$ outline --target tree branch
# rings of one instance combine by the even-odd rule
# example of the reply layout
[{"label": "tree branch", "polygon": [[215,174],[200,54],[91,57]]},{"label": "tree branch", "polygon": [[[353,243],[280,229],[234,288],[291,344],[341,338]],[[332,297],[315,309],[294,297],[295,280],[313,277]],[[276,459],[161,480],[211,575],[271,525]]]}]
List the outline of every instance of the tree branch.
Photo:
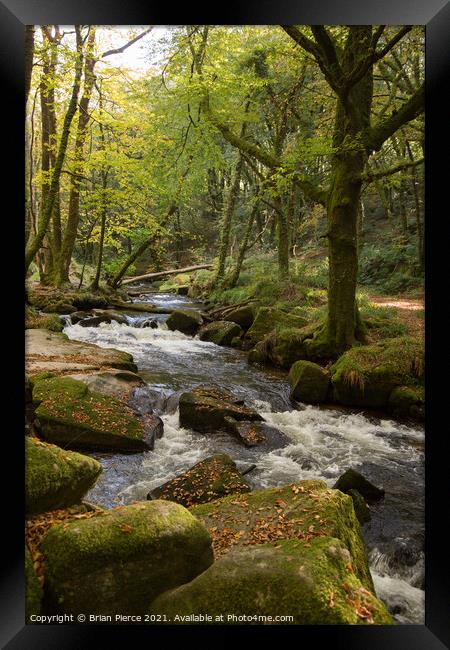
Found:
[{"label": "tree branch", "polygon": [[363,132],[363,141],[367,149],[371,152],[378,151],[386,140],[402,126],[408,122],[414,119],[424,111],[425,93],[424,84],[423,84],[398,111],[393,113],[390,118],[381,121]]},{"label": "tree branch", "polygon": [[153,30],[154,26],[152,24],[149,28],[131,40],[121,47],[116,49],[112,49],[105,52],[101,55],[101,59],[111,55],[123,53],[126,49],[138,41]]},{"label": "tree branch", "polygon": [[397,32],[397,33],[378,53],[375,49],[376,43],[378,40],[377,35],[380,31],[380,27],[375,33],[372,38],[371,47],[367,56],[351,73],[346,82],[346,89],[349,89],[361,80],[368,71],[376,62],[385,57],[388,52],[412,29],[412,26],[405,26]]},{"label": "tree branch", "polygon": [[402,171],[408,168],[415,167],[420,165],[424,162],[424,158],[417,159],[419,160],[400,163],[396,166],[383,171],[375,172],[369,171],[365,172],[362,176],[362,180],[369,183],[384,177],[389,176]]}]

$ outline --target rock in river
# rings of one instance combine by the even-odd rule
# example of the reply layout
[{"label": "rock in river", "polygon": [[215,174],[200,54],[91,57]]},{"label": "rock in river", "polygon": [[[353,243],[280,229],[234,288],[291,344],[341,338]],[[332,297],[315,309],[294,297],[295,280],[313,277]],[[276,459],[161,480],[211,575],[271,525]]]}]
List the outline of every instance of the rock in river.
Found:
[{"label": "rock in river", "polygon": [[229,430],[225,417],[229,417],[241,421],[262,421],[263,419],[257,412],[250,408],[245,406],[243,401],[225,390],[211,386],[200,386],[182,394],[179,399],[180,425],[185,428],[190,428],[200,432],[213,432],[218,429]]},{"label": "rock in river", "polygon": [[32,378],[33,402],[37,404],[35,425],[40,436],[46,440],[60,445],[65,448],[131,452],[145,451],[153,448],[156,433],[155,428],[159,427],[159,418],[152,429],[142,421],[133,410],[120,401],[90,390],[84,383],[70,378],[50,377],[46,374]]},{"label": "rock in river", "polygon": [[[261,624],[258,616],[272,617],[263,624],[320,625],[344,625],[391,624],[391,618],[382,602],[362,584],[355,574],[347,569],[352,559],[348,550],[340,540],[327,536],[314,538],[307,544],[298,540],[283,540],[264,545],[243,547],[234,550],[214,563],[210,568],[190,582],[159,596],[150,607],[150,613],[166,614],[172,621],[180,623],[174,616],[189,617],[192,613],[205,612],[214,617],[223,615],[222,624],[239,624],[244,616],[256,618],[245,621],[255,625]],[[274,617],[287,615],[293,617],[276,621]]]},{"label": "rock in river", "polygon": [[323,368],[317,364],[309,361],[301,360],[294,363],[290,370],[288,378],[292,388],[291,394],[291,398],[302,402],[315,404],[323,402],[326,400],[330,382],[330,377],[328,372]]},{"label": "rock in river", "polygon": [[102,470],[101,464],[97,460],[81,454],[61,449],[57,446],[43,442],[28,435],[25,439],[25,502],[26,512],[30,514],[36,514],[51,510],[68,507],[81,501],[86,492],[93,487]]},{"label": "rock in river", "polygon": [[148,495],[147,499],[162,499],[176,502],[186,507],[207,502],[234,493],[250,492],[250,487],[238,471],[234,462],[228,455],[219,453],[200,461],[187,471],[153,490]]},{"label": "rock in river", "polygon": [[176,310],[171,313],[166,322],[169,329],[172,330],[177,330],[189,335],[195,334],[203,322],[203,318],[199,312],[192,310]]},{"label": "rock in river", "polygon": [[46,605],[50,613],[137,614],[146,612],[153,599],[163,592],[190,581],[209,567],[213,561],[210,536],[205,527],[182,506],[168,501],[149,501],[119,507],[85,519],[76,519],[50,528],[41,545],[45,563],[45,595]]},{"label": "rock in river", "polygon": [[133,362],[133,355],[111,348],[102,348],[93,344],[70,340],[65,334],[52,332],[44,329],[32,329],[26,331],[25,337],[27,374],[34,375],[44,372],[91,372],[107,368],[114,368],[137,372],[137,367]]},{"label": "rock in river", "polygon": [[230,345],[233,338],[242,335],[242,328],[237,323],[226,321],[215,321],[202,327],[198,333],[200,340],[216,343],[218,345]]},{"label": "rock in river", "polygon": [[365,549],[359,523],[356,517],[351,497],[337,490],[329,489],[322,480],[304,480],[293,484],[280,487],[263,489],[246,494],[237,494],[190,508],[190,512],[200,519],[211,532],[216,559],[228,553],[233,547],[264,544],[282,539],[301,540],[307,544],[317,537],[330,537],[339,539],[351,557],[348,574],[353,573],[365,588],[374,592],[374,588],[367,561]]},{"label": "rock in river", "polygon": [[385,493],[383,489],[378,488],[371,483],[362,475],[354,469],[348,469],[345,473],[341,475],[333,487],[335,489],[339,490],[344,493],[350,494],[351,490],[356,490],[364,499],[370,503],[374,502],[383,498]]}]

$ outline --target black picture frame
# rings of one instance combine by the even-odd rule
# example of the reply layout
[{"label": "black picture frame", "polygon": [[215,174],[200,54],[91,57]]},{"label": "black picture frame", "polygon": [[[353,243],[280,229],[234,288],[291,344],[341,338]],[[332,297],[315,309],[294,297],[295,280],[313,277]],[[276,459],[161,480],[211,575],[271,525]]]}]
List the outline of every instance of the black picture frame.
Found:
[{"label": "black picture frame", "polygon": [[[447,273],[448,239],[443,230],[448,223],[448,164],[440,152],[450,152],[448,104],[444,100],[450,64],[450,3],[443,0],[347,0],[337,3],[330,0],[302,3],[298,0],[248,1],[244,4],[231,0],[222,8],[187,4],[171,11],[167,4],[147,4],[137,0],[76,0],[1,0],[0,5],[0,67],[2,83],[2,108],[6,110],[1,137],[3,161],[7,163],[2,174],[3,253],[8,248],[14,254],[3,270],[6,289],[2,293],[7,306],[7,329],[3,341],[10,358],[6,363],[8,385],[3,394],[3,414],[9,411],[13,420],[8,427],[3,420],[3,468],[14,468],[9,483],[4,482],[3,503],[3,571],[0,586],[0,644],[9,650],[90,648],[110,641],[130,645],[144,641],[171,643],[179,639],[186,643],[200,635],[205,643],[229,642],[233,637],[254,643],[261,630],[252,626],[230,627],[147,627],[114,626],[24,625],[23,497],[24,489],[23,403],[22,396],[24,357],[23,332],[23,261],[24,77],[24,25],[29,24],[112,24],[116,25],[183,24],[426,24],[426,211],[425,230],[426,270],[427,432],[426,453],[426,624],[385,627],[336,626],[298,627],[289,629],[297,645],[369,650],[373,648],[438,650],[450,646],[449,548],[445,528],[448,509],[445,491],[449,450],[445,413],[448,380],[439,380],[438,375],[446,350],[446,329],[440,311],[447,305],[447,294],[442,294],[436,279]],[[268,626],[263,629],[265,640],[276,643],[285,628]]]}]

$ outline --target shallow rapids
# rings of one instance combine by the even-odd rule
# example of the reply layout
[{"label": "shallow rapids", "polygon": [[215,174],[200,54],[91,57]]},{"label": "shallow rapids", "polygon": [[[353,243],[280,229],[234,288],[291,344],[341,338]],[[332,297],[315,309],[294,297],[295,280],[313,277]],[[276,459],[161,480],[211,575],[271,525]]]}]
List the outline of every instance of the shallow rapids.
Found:
[{"label": "shallow rapids", "polygon": [[[207,436],[179,428],[178,413],[160,411],[164,422],[164,436],[156,442],[154,451],[136,455],[96,454],[103,466],[103,474],[87,498],[107,508],[145,498],[148,492],[214,452],[223,451],[231,456],[241,470],[253,462],[257,467],[245,476],[254,489],[280,485],[307,478],[322,478],[330,487],[348,467],[355,468],[386,492],[385,500],[371,508],[372,519],[363,529],[377,593],[386,603],[397,622],[422,624],[424,620],[423,590],[424,562],[422,550],[424,530],[424,492],[423,431],[388,419],[381,419],[346,410],[292,404],[289,399],[289,388],[284,373],[262,369],[248,364],[246,353],[205,342],[167,329],[165,316],[129,313],[127,325],[114,323],[91,327],[68,324],[64,331],[71,339],[91,342],[103,347],[112,347],[131,353],[142,377],[151,389],[167,397],[202,383],[214,383],[237,394],[260,412],[266,421],[282,430],[292,441],[286,447],[269,452],[244,447],[227,434]],[[146,294],[145,300],[159,306],[181,307],[192,306],[188,298],[170,295]],[[139,328],[141,320],[150,317],[158,322],[158,329]]]}]

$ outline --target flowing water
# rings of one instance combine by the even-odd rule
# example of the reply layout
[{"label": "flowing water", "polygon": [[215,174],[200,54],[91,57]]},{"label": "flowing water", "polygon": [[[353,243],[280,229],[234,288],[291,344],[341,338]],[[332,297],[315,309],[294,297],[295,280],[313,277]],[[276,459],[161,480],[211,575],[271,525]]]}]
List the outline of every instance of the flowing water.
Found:
[{"label": "flowing water", "polygon": [[[166,328],[166,315],[138,314],[129,311],[127,324],[114,323],[91,327],[68,324],[64,331],[70,338],[94,343],[103,347],[112,347],[131,353],[147,386],[139,391],[161,397],[154,408],[164,420],[164,436],[156,442],[154,451],[134,455],[96,454],[103,466],[103,473],[87,499],[107,508],[145,498],[150,490],[189,468],[195,463],[217,451],[228,453],[236,462],[239,470],[254,463],[257,467],[245,476],[254,489],[281,485],[302,479],[321,478],[331,487],[346,468],[355,468],[377,485],[385,488],[385,498],[371,509],[372,519],[362,527],[377,595],[386,603],[398,623],[423,624],[424,620],[424,432],[419,426],[415,428],[390,420],[345,409],[318,407],[291,403],[285,373],[249,365],[246,353],[199,340]],[[290,438],[290,445],[269,452],[245,447],[226,434],[207,436],[180,428],[175,401],[167,398],[202,383],[218,385],[233,392],[259,411],[267,422],[277,427]],[[158,306],[174,308],[194,308],[199,306],[187,298],[170,294],[146,294],[143,300]],[[158,328],[140,328],[142,321],[149,318],[158,321]]]}]

